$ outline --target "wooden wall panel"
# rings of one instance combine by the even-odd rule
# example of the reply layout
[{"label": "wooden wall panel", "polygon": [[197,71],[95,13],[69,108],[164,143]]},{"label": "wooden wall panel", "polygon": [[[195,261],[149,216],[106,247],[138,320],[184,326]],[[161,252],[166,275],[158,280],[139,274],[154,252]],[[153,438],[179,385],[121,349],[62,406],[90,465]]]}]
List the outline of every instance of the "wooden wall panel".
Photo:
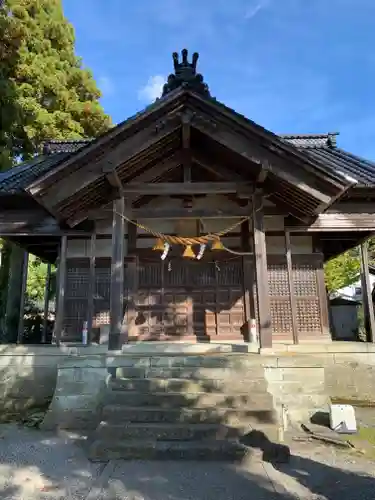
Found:
[{"label": "wooden wall panel", "polygon": [[[236,339],[242,340],[241,328],[245,321],[244,313],[242,259],[233,258],[218,263],[173,259],[171,266],[159,260],[140,262],[138,276],[139,286],[136,300],[138,323],[132,330],[144,338],[174,338],[189,336]],[[292,274],[297,313],[296,321],[298,336],[301,341],[322,337],[322,318],[320,290],[318,279],[318,273],[322,265],[321,256],[317,254],[310,255],[292,255]],[[87,319],[89,271],[89,259],[71,259],[67,260],[67,269],[64,324],[62,342],[81,342],[83,322]],[[293,342],[292,312],[290,299],[286,257],[282,255],[268,255],[268,276],[270,293],[273,340],[277,342]],[[95,265],[95,284],[93,329],[95,342],[100,327],[109,324],[110,283],[110,258],[97,258]],[[125,264],[124,297],[127,297],[126,263]],[[256,314],[256,295],[253,290]]]},{"label": "wooden wall panel", "polygon": [[[297,334],[300,341],[322,338],[323,331],[321,303],[323,299],[319,296],[322,292],[318,284],[318,272],[322,264],[320,255],[316,254],[309,255],[292,255],[292,277],[293,291],[296,303],[296,322]],[[293,342],[293,334],[292,311],[289,288],[286,257],[280,255],[268,257],[268,273],[271,302],[271,309],[273,340],[277,342]]]},{"label": "wooden wall panel", "polygon": [[71,259],[67,259],[66,270],[66,282],[64,300],[64,313],[62,333],[61,338],[61,342],[80,342],[82,338],[82,331],[83,323],[87,318],[88,299],[89,279],[89,259]]},{"label": "wooden wall panel", "polygon": [[320,264],[319,255],[303,256],[292,256],[292,276],[294,288],[294,293],[296,298],[297,316],[297,324],[298,336],[301,341],[309,339],[321,337],[323,332],[321,304],[319,295],[320,291],[318,284],[318,271]]},{"label": "wooden wall panel", "polygon": [[171,262],[153,261],[141,261],[139,271],[139,285],[137,303],[139,314],[138,334],[140,339],[177,339],[183,337],[192,337],[204,339],[213,338],[234,338],[241,339],[241,328],[244,322],[242,279],[242,259],[240,258],[216,264],[211,261],[191,261],[187,259],[174,258]]},{"label": "wooden wall panel", "polygon": [[270,295],[272,335],[274,341],[291,341],[293,338],[292,314],[289,287],[286,256],[279,256],[270,256],[268,259],[268,275]]}]

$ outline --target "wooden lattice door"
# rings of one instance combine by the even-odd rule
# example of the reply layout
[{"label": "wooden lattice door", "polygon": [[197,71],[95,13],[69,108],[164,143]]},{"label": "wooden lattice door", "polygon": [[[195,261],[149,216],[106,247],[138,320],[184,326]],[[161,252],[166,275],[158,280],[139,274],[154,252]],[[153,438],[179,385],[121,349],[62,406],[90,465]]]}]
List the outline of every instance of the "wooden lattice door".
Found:
[{"label": "wooden lattice door", "polygon": [[228,262],[216,263],[212,261],[199,261],[177,258],[170,261],[148,261],[144,260],[139,262],[138,289],[136,300],[137,317],[135,321],[136,325],[135,331],[137,338],[145,340],[171,340],[181,338],[197,338],[202,340],[240,338],[241,334],[241,328],[244,322],[242,272],[242,259],[234,259]]},{"label": "wooden lattice door", "polygon": [[319,290],[318,276],[317,271],[321,263],[315,258],[303,256],[294,259],[292,273],[294,292],[296,297],[297,315],[297,328],[300,339],[317,338],[322,334],[322,313],[320,299],[321,301],[320,293],[326,293]]},{"label": "wooden lattice door", "polygon": [[63,325],[61,341],[66,342],[81,342],[83,323],[87,318],[88,291],[89,273],[89,263],[88,259],[71,258],[67,260],[65,281],[63,285],[65,289],[64,302],[64,310]]}]

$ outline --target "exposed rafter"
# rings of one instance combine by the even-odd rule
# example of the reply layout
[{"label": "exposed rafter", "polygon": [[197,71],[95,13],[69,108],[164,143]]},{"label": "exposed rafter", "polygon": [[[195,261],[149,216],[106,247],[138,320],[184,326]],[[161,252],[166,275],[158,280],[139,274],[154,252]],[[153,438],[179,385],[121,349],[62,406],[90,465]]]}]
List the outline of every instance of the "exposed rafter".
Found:
[{"label": "exposed rafter", "polygon": [[135,183],[131,182],[123,186],[123,194],[126,196],[130,194],[156,195],[160,196],[171,195],[183,195],[206,194],[216,194],[239,193],[249,192],[249,196],[253,191],[252,187],[250,184],[230,182],[196,182],[180,183],[176,182],[158,183]]},{"label": "exposed rafter", "polygon": [[192,169],[192,162],[191,139],[191,113],[183,113],[181,117],[181,128],[182,150],[183,178],[184,182],[191,182],[192,176],[191,167]]}]

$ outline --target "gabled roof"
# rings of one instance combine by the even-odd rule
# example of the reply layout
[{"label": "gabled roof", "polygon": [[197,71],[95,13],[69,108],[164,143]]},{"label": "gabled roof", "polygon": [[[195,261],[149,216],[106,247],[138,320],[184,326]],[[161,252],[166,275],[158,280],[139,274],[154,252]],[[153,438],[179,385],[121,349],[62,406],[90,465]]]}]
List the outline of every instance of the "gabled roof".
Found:
[{"label": "gabled roof", "polygon": [[[375,165],[336,148],[336,134],[301,136],[279,136],[266,129],[212,97],[202,76],[196,72],[197,53],[193,54],[192,63],[188,61],[188,51],[183,49],[181,63],[177,53],[173,53],[174,73],[169,76],[160,99],[99,137],[92,140],[52,141],[44,145],[43,155],[0,176],[0,193],[25,192],[59,220],[73,226],[84,219],[93,208],[99,207],[118,196],[118,186],[132,190],[131,182],[180,182],[178,172],[181,167],[183,127],[189,122],[189,146],[195,168],[194,172],[209,182],[218,177],[217,169],[226,170],[225,180],[236,176],[238,186],[258,183],[262,179],[264,189],[271,201],[301,220],[310,219],[325,210],[358,183],[375,187]],[[144,193],[151,190],[143,184],[136,187]],[[197,162],[193,157],[198,154]]]},{"label": "gabled roof", "polygon": [[[239,133],[236,141],[238,146],[240,138],[251,143],[251,147],[258,152],[253,155],[249,148],[249,143],[243,143],[243,149],[234,147],[233,152],[237,151],[237,159],[233,154],[231,160],[235,162],[248,158],[256,163],[269,163],[270,184],[277,182],[285,184],[281,199],[289,193],[288,183],[293,178],[293,183],[300,186],[300,194],[307,193],[301,186],[306,182],[318,192],[325,193],[332,201],[356,183],[362,186],[375,186],[375,164],[344,151],[336,147],[336,134],[304,135],[276,135],[212,97],[202,75],[197,72],[198,53],[194,53],[189,63],[187,48],[181,51],[181,60],[176,52],[172,54],[174,70],[163,87],[162,97],[115,127],[100,137],[90,140],[52,141],[45,144],[43,155],[14,169],[10,172],[0,174],[0,192],[10,193],[26,189],[33,197],[42,198],[49,189],[53,191],[59,181],[79,184],[79,190],[86,188],[88,184],[99,181],[94,175],[87,176],[87,171],[93,168],[98,176],[95,165],[103,155],[117,148],[147,126],[155,127],[157,132],[164,127],[167,121],[187,107],[207,122],[214,122],[215,127],[225,123],[227,128],[224,132],[228,137],[234,129]],[[294,166],[286,177],[278,167],[278,177],[275,173],[276,164],[280,165],[280,159],[284,160],[285,164]],[[218,148],[229,144],[220,135],[215,135]],[[115,168],[119,161],[109,154],[108,161]],[[127,158],[132,157],[128,153],[129,148],[136,154],[136,148],[131,148],[128,143],[125,149]],[[204,125],[199,129],[208,137],[207,129]],[[143,143],[138,151],[150,148]],[[172,124],[172,132],[177,132],[176,124]],[[86,175],[83,183],[80,174]],[[86,165],[93,165],[88,168],[80,169]],[[321,201],[327,198],[317,196]],[[305,179],[300,178],[305,171]],[[151,145],[150,137],[146,135]]]},{"label": "gabled roof", "polygon": [[59,219],[73,225],[84,218],[88,212],[116,196],[105,172],[109,168],[115,172],[122,184],[132,182],[139,172],[149,170],[181,150],[181,134],[182,120],[189,120],[191,132],[191,150],[206,154],[206,161],[233,167],[245,183],[255,183],[260,171],[265,169],[267,173],[264,189],[271,196],[272,201],[298,218],[314,217],[347,191],[356,181],[342,174],[338,169],[327,167],[325,163],[310,156],[287,141],[215,100],[182,88],[178,88],[138,115],[119,125],[102,136],[80,147],[76,153],[72,153],[55,167],[27,186],[27,192]]},{"label": "gabled roof", "polygon": [[[345,174],[352,177],[358,181],[357,187],[365,186],[370,187],[375,187],[375,163],[348,152],[336,146],[336,134],[321,134],[280,135],[280,138],[291,144],[308,155],[319,159],[334,169],[339,169]],[[70,155],[91,143],[94,139],[81,139],[83,140],[47,141],[43,149],[44,154],[27,161],[5,172],[0,173],[0,194],[10,194],[21,193],[30,184],[52,169]]]}]

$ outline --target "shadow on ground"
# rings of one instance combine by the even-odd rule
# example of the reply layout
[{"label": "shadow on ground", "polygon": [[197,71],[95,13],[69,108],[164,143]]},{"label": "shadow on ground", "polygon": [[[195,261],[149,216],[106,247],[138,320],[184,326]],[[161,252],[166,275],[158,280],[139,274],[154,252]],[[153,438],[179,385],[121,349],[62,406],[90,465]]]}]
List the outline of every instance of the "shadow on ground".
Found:
[{"label": "shadow on ground", "polygon": [[[279,463],[273,455],[267,456],[269,445],[261,436],[252,436],[252,445],[263,452],[266,463],[254,458],[240,465],[208,462],[170,461],[160,462],[122,461],[94,464],[87,460],[81,448],[70,439],[35,430],[23,429],[10,425],[1,427],[0,468],[0,499],[10,498],[15,499],[27,498],[33,500],[48,498],[113,500],[120,498],[136,500],[219,500],[223,499],[242,500],[252,498],[257,500],[303,498],[334,500],[347,500],[355,498],[371,499],[375,497],[375,479],[364,475],[358,461],[354,472],[299,456],[291,456],[289,463]],[[255,437],[262,438],[256,445]]]}]

